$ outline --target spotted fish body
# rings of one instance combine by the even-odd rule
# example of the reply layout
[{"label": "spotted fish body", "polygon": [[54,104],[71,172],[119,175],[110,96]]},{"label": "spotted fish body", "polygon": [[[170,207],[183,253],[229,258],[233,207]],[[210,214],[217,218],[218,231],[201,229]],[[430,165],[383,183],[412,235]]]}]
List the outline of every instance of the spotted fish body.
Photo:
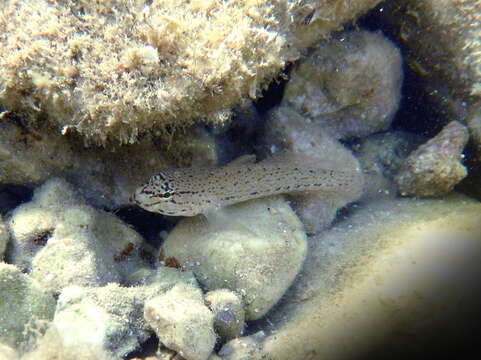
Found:
[{"label": "spotted fish body", "polygon": [[362,181],[362,174],[358,171],[344,171],[309,165],[304,165],[300,162],[284,161],[271,161],[267,160],[259,163],[239,164],[231,164],[224,167],[214,168],[188,168],[170,169],[156,174],[145,184],[137,189],[133,197],[133,202],[149,211],[171,216],[191,216],[208,213],[221,207],[253,199],[277,194],[313,191],[322,193],[329,197],[344,192],[352,192],[353,187],[359,187]]}]

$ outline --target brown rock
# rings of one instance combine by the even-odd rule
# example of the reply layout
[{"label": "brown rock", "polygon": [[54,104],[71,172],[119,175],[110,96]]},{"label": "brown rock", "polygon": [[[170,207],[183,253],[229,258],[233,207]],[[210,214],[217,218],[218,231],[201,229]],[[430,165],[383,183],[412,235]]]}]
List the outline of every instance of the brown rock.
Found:
[{"label": "brown rock", "polygon": [[441,196],[447,193],[467,175],[467,170],[461,163],[463,149],[467,142],[469,137],[469,133],[465,126],[455,120],[444,127],[440,133],[426,143],[422,145],[409,156],[396,177],[396,181],[398,185],[401,196]]}]

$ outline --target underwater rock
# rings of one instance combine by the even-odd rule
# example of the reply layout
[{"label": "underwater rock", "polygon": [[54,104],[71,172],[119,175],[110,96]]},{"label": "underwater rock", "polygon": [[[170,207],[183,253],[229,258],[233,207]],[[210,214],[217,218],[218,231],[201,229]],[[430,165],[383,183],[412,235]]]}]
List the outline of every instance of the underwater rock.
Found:
[{"label": "underwater rock", "polygon": [[7,345],[0,343],[0,360],[16,360],[18,359],[17,352],[11,347]]},{"label": "underwater rock", "polygon": [[329,226],[336,216],[337,210],[361,197],[364,190],[364,177],[361,172],[359,162],[348,149],[330,135],[317,124],[308,118],[302,116],[295,110],[287,106],[280,106],[271,111],[266,117],[265,130],[263,142],[267,154],[274,152],[286,150],[295,154],[299,155],[300,161],[308,161],[322,168],[340,169],[344,172],[352,173],[358,181],[352,182],[349,191],[344,191],[333,194],[310,192],[304,195],[298,194],[289,195],[297,214],[305,226],[307,233],[315,233]]},{"label": "underwater rock", "polygon": [[121,1],[100,2],[54,1],[37,0],[19,1],[2,1],[0,9],[0,43],[3,50],[0,56],[0,105],[7,110],[25,114],[31,122],[48,121],[63,133],[79,132],[87,141],[102,144],[110,142],[135,143],[142,133],[151,130],[165,131],[169,127],[180,129],[192,124],[195,119],[203,118],[220,123],[228,120],[229,108],[245,99],[258,97],[268,82],[276,77],[285,64],[300,58],[300,52],[344,23],[353,19],[377,4],[380,0],[369,0],[320,2],[316,0],[290,3],[261,0],[255,2],[233,1],[228,2],[171,0],[167,1],[132,2],[127,6]]},{"label": "underwater rock", "polygon": [[462,165],[461,161],[463,157],[462,152],[469,138],[469,133],[465,126],[455,120],[444,127],[441,132],[413,152],[409,156],[403,164],[395,179],[398,185],[401,196],[441,196],[446,194],[467,175],[467,169]]},{"label": "underwater rock", "polygon": [[403,76],[399,49],[379,32],[354,31],[337,34],[332,39],[320,43],[314,52],[303,61],[294,69],[286,86],[283,103],[287,104],[337,138],[363,137],[388,128],[399,106]]},{"label": "underwater rock", "polygon": [[381,197],[395,197],[398,192],[394,177],[410,153],[423,143],[422,138],[416,134],[398,131],[384,133],[371,135],[361,140],[360,143],[354,146],[355,154],[361,164],[366,180],[365,192],[362,198],[365,201],[369,199],[377,199]]},{"label": "underwater rock", "polygon": [[4,223],[1,214],[0,216],[0,263],[3,259],[4,255],[9,240],[9,236],[7,230],[7,229]]},{"label": "underwater rock", "polygon": [[65,287],[60,294],[53,324],[64,347],[71,348],[76,346],[89,347],[107,352],[117,357],[121,357],[134,350],[151,335],[142,315],[143,311],[144,299],[142,289],[138,288],[123,288],[116,284],[110,284],[104,287],[94,288],[83,288],[76,286]]},{"label": "underwater rock", "polygon": [[469,114],[466,117],[466,124],[469,130],[470,138],[473,142],[475,146],[475,151],[477,158],[481,158],[481,100],[479,100],[471,105]]},{"label": "underwater rock", "polygon": [[245,314],[241,297],[237,294],[229,290],[223,289],[211,291],[205,295],[205,302],[214,315],[214,328],[216,333],[224,342],[240,336],[244,328],[245,322]]},{"label": "underwater rock", "polygon": [[67,285],[100,286],[112,282],[118,282],[126,278],[130,273],[146,264],[142,257],[142,252],[146,247],[141,236],[112,214],[97,210],[85,205],[85,201],[78,195],[68,183],[60,179],[52,179],[34,191],[33,201],[21,205],[13,211],[8,222],[11,235],[11,246],[6,258],[36,279],[46,288],[58,292]]},{"label": "underwater rock", "polygon": [[144,320],[144,308],[145,302],[168,291],[177,284],[183,283],[193,288],[198,286],[192,273],[170,268],[161,267],[153,271],[154,275],[147,284],[124,287],[117,284],[109,284],[103,287],[91,288],[84,288],[77,286],[70,286],[63,289],[60,295],[53,323],[65,347],[83,346],[95,348],[115,357],[121,357],[138,348],[153,332]]},{"label": "underwater rock", "polygon": [[[202,126],[193,126],[188,129],[184,130],[178,134],[174,134],[170,140],[169,138],[169,145],[163,148],[165,155],[174,160],[175,165],[178,167],[188,167],[192,166],[203,167],[214,166],[218,164],[219,154],[219,150],[216,142],[216,138]],[[151,175],[163,169],[157,168]]]},{"label": "underwater rock", "polygon": [[[222,358],[217,355],[218,354],[213,353],[209,356],[208,360],[222,360]],[[176,360],[175,358],[174,360]],[[181,360],[180,358],[179,360]]]},{"label": "underwater rock", "polygon": [[21,272],[16,266],[0,262],[0,342],[13,346],[17,349],[21,347],[28,348],[34,344],[37,336],[42,333],[45,324],[53,318],[55,307],[55,300],[52,293],[45,291],[39,283]]},{"label": "underwater rock", "polygon": [[65,343],[59,333],[54,326],[50,326],[44,335],[38,338],[36,346],[32,351],[22,355],[21,360],[119,360],[119,358],[111,356],[100,348],[90,344],[84,344],[79,342],[71,344]]},{"label": "underwater rock", "polygon": [[[408,65],[429,85],[426,92],[431,96],[437,96],[445,111],[449,101],[448,97],[452,96],[471,101],[473,96],[479,99],[481,95],[481,45],[479,41],[481,34],[481,14],[478,0],[401,0],[391,3],[387,2],[383,8],[382,18],[396,28],[398,34],[398,39],[406,49],[405,53]],[[460,115],[464,111],[454,110]],[[466,106],[461,103],[460,107]]]},{"label": "underwater rock", "polygon": [[241,295],[245,308],[246,320],[260,319],[282,296],[301,268],[307,247],[306,239],[302,224],[282,197],[270,197],[229,206],[207,217],[200,216],[182,219],[169,234],[163,246],[165,256],[175,259],[185,268],[194,272],[198,281],[208,290],[228,289]]},{"label": "underwater rock", "polygon": [[[53,177],[61,177],[67,180],[92,204],[99,207],[115,208],[127,204],[131,194],[142,181],[162,169],[171,167],[175,164],[167,159],[167,153],[149,138],[144,138],[142,143],[126,146],[116,149],[85,148],[82,142],[52,133],[51,129],[26,129],[18,124],[22,121],[15,122],[7,116],[0,121],[0,184],[11,184],[32,186],[40,184]],[[193,142],[198,140],[186,137],[180,138],[181,145],[185,147],[189,146],[192,152],[195,147]],[[171,149],[169,154],[188,156],[187,151]]]},{"label": "underwater rock", "polygon": [[[185,358],[175,351],[167,348],[162,345],[159,345],[159,347],[155,353],[155,356],[150,356],[139,358],[134,358],[128,360],[185,360]],[[207,360],[211,360],[210,356]]]},{"label": "underwater rock", "polygon": [[194,275],[191,271],[181,271],[177,268],[165,266],[160,266],[156,269],[146,268],[142,268],[131,274],[127,280],[129,285],[138,286],[150,286],[161,287],[172,286],[179,282],[189,284],[195,286],[197,282]]},{"label": "underwater rock", "polygon": [[175,286],[165,293],[147,301],[144,310],[144,316],[149,325],[154,329],[161,343],[170,349],[177,351],[181,356],[187,360],[206,360],[214,349],[216,338],[213,327],[214,317],[212,313],[204,304],[202,293],[199,288],[189,285],[181,284]]},{"label": "underwater rock", "polygon": [[[302,360],[307,358],[318,359],[348,359],[387,354],[406,354],[417,349],[424,352],[432,338],[436,349],[447,342],[473,335],[470,325],[478,327],[480,289],[478,283],[481,266],[479,260],[481,256],[481,203],[463,196],[455,195],[444,200],[384,199],[361,208],[345,221],[311,239],[311,246],[302,271],[280,307],[269,315],[272,332],[261,344],[261,349],[251,359]],[[243,358],[232,353],[229,360]],[[245,337],[234,340],[242,343]]]},{"label": "underwater rock", "polygon": [[219,354],[223,360],[259,360],[263,357],[262,346],[262,341],[266,338],[265,332],[261,331],[249,336],[234,339],[227,343],[220,349]]}]

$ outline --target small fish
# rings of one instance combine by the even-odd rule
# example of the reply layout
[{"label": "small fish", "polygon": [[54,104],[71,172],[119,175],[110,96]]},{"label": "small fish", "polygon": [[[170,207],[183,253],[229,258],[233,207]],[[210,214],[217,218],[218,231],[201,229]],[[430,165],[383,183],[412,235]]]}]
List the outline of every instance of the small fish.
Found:
[{"label": "small fish", "polygon": [[288,157],[275,157],[256,163],[249,163],[236,161],[223,167],[213,168],[180,168],[163,171],[153,176],[148,182],[137,189],[131,199],[136,204],[149,211],[171,216],[191,216],[210,213],[222,207],[249,200],[279,194],[290,193],[318,192],[334,198],[337,194],[355,191],[362,187],[363,179],[362,173],[358,170],[345,170],[325,168],[301,160]]}]

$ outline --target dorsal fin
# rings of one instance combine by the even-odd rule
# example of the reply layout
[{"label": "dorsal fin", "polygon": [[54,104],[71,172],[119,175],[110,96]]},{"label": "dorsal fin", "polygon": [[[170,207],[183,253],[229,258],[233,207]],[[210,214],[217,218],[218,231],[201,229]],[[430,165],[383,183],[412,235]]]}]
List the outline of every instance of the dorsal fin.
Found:
[{"label": "dorsal fin", "polygon": [[276,162],[289,163],[300,165],[307,167],[315,168],[332,169],[339,169],[341,166],[339,158],[333,158],[331,154],[328,153],[324,154],[312,154],[295,152],[288,150],[281,150],[271,154],[272,155],[268,157],[259,162],[261,163],[265,162],[271,164]]}]

